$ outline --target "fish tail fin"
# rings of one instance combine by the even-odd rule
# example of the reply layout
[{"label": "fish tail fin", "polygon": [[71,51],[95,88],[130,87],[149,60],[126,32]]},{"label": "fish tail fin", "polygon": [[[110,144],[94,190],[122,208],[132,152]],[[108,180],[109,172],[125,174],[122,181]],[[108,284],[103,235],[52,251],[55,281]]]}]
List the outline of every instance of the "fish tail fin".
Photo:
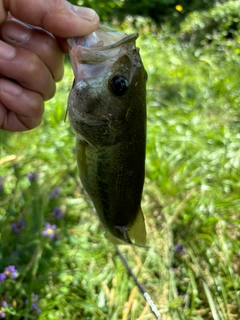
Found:
[{"label": "fish tail fin", "polygon": [[130,240],[132,244],[139,246],[145,246],[146,244],[146,231],[144,217],[141,207],[140,206],[136,217],[136,218],[130,228],[127,233]]},{"label": "fish tail fin", "polygon": [[127,244],[132,244],[137,246],[141,246],[141,247],[146,245],[146,231],[144,217],[141,207],[139,207],[136,218],[130,227],[116,227],[117,230],[118,228],[118,234],[114,235],[112,234],[107,230],[105,230],[105,235],[110,241],[116,245]]}]

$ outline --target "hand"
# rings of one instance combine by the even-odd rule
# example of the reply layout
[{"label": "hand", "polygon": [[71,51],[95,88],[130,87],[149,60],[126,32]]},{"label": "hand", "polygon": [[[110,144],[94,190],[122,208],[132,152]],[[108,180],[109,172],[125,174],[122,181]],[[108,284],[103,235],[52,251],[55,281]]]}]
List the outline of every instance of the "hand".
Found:
[{"label": "hand", "polygon": [[52,97],[55,92],[55,83],[63,78],[63,61],[64,55],[68,50],[66,40],[67,37],[79,36],[88,34],[92,32],[97,28],[99,20],[97,14],[91,9],[83,8],[74,6],[65,0],[4,0],[0,2],[0,129],[11,131],[22,131],[31,129],[39,125],[41,121],[44,109],[44,102]]}]

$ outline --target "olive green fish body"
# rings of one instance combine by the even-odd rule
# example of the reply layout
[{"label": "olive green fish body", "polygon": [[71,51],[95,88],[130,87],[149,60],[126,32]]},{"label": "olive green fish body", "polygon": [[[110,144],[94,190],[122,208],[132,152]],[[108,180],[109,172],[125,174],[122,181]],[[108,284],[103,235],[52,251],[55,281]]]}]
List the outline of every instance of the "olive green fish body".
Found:
[{"label": "olive green fish body", "polygon": [[[80,178],[83,185],[94,205],[102,225],[106,231],[108,237],[115,242],[132,243],[144,246],[146,238],[145,224],[141,208],[141,199],[144,180],[144,172],[146,133],[146,73],[142,64],[138,49],[135,46],[136,35],[128,36],[118,33],[117,41],[111,42],[107,37],[107,45],[89,47],[77,46],[70,54],[75,76],[75,82],[69,97],[68,107],[70,124],[77,137],[77,158]],[[87,40],[80,39],[81,44]]]},{"label": "olive green fish body", "polygon": [[[140,157],[141,153],[137,153],[136,146],[130,144],[127,146],[123,143],[119,143],[115,145],[104,148],[99,148],[98,150],[81,140],[77,140],[77,152],[80,178],[85,189],[89,195],[97,211],[100,221],[106,230],[110,230],[112,235],[124,241],[132,242],[124,231],[133,224],[140,207],[142,189],[144,174],[144,167],[140,164],[136,164],[132,156],[135,151]],[[137,176],[136,171],[139,173]]]}]

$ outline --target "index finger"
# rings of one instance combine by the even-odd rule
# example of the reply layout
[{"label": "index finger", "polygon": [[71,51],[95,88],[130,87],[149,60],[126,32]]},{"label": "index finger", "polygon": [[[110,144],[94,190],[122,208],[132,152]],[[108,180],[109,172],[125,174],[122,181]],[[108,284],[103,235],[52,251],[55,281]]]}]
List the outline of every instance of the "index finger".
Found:
[{"label": "index finger", "polygon": [[1,10],[0,19],[0,23],[3,21],[7,11],[9,11],[16,18],[26,23],[38,26],[50,32],[56,36],[65,38],[90,34],[92,32],[98,27],[99,20],[98,16],[94,10],[87,8],[75,6],[65,0],[50,0],[46,1],[40,0],[1,0],[0,10],[3,2],[6,9]]}]

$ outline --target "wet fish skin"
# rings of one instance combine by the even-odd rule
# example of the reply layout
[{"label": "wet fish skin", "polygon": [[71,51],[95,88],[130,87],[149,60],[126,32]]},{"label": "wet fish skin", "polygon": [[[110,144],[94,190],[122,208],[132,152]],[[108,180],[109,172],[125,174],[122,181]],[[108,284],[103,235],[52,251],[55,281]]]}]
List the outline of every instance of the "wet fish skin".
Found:
[{"label": "wet fish skin", "polygon": [[[109,238],[115,242],[126,243],[133,243],[139,245],[145,245],[146,235],[144,220],[140,205],[144,180],[144,170],[146,139],[146,73],[134,40],[127,44],[127,49],[115,59],[110,59],[92,64],[85,58],[82,69],[75,70],[75,82],[69,97],[68,105],[70,124],[77,137],[77,157],[80,179],[95,207],[100,220]],[[122,76],[130,85],[122,96],[115,95],[110,85],[113,78]],[[81,63],[81,59],[77,60]]]}]

